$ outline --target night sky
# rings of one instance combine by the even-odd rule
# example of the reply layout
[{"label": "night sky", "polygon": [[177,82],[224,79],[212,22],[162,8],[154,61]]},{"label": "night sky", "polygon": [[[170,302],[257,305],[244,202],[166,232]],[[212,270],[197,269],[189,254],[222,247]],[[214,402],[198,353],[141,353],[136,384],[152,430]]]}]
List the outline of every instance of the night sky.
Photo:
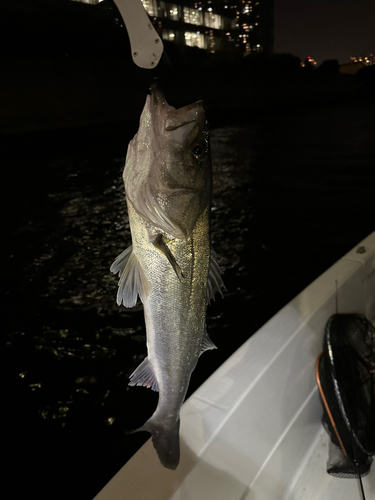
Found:
[{"label": "night sky", "polygon": [[318,64],[327,59],[338,59],[340,63],[350,62],[350,56],[367,55],[375,51],[375,0],[275,0],[275,53],[291,53],[303,59],[309,56],[317,60]]}]

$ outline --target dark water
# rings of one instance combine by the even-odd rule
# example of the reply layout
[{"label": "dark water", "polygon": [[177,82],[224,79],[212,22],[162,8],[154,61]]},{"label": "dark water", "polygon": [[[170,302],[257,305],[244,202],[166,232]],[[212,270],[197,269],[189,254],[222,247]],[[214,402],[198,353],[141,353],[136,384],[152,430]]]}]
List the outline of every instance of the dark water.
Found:
[{"label": "dark water", "polygon": [[[3,433],[8,477],[14,488],[14,498],[35,494],[40,498],[92,498],[147,438],[147,434],[126,435],[126,431],[139,427],[151,414],[157,402],[157,395],[143,388],[127,388],[128,377],[146,354],[142,307],[126,310],[115,305],[117,279],[108,272],[113,259],[131,242],[121,177],[127,143],[137,128],[118,124],[108,128],[20,137],[8,146],[7,167],[10,181],[6,183],[6,255],[4,272],[6,325],[4,331]],[[269,318],[329,266],[375,228],[375,105],[360,100],[351,103],[274,112],[211,123],[214,187],[212,214],[212,241],[225,275],[227,289],[224,300],[219,298],[208,310],[208,332],[218,348],[203,355],[192,377],[189,394],[195,390],[223,361]]]}]

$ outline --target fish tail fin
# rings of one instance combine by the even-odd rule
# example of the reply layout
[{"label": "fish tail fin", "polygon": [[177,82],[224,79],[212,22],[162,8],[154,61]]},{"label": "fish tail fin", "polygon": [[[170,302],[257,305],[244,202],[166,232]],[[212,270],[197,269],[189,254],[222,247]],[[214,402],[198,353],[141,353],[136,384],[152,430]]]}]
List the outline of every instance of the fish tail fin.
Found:
[{"label": "fish tail fin", "polygon": [[136,431],[146,431],[151,434],[154,447],[163,466],[169,469],[175,470],[179,463],[180,457],[179,429],[180,425],[180,421],[179,417],[174,419],[164,419],[154,414],[142,427]]}]

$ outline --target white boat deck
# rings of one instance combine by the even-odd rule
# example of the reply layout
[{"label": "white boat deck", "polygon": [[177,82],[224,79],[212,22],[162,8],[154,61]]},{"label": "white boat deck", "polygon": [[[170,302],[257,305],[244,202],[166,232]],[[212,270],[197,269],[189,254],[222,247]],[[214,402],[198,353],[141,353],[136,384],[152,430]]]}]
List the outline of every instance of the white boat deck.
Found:
[{"label": "white boat deck", "polygon": [[[327,434],[322,428],[318,434],[310,453],[293,479],[286,491],[283,500],[330,500],[334,499],[345,500],[351,500],[362,499],[359,493],[359,485],[357,480],[333,477],[326,473],[325,465],[328,454],[329,438]],[[368,500],[375,499],[375,474],[373,470],[370,474],[362,479],[365,493]]]},{"label": "white boat deck", "polygon": [[[236,351],[184,404],[181,413],[181,462],[175,472],[161,467],[150,440],[133,456],[95,498],[95,500],[312,500],[354,500],[360,498],[356,481],[330,477],[325,469],[328,452],[328,437],[324,434],[320,421],[322,412],[315,380],[315,361],[322,348],[322,340],[325,326],[330,316],[336,312],[336,303],[340,313],[362,313],[373,321],[375,317],[375,231],[318,278],[281,310]],[[367,499],[375,498],[375,465],[364,481]],[[365,249],[358,252],[359,246]]]}]

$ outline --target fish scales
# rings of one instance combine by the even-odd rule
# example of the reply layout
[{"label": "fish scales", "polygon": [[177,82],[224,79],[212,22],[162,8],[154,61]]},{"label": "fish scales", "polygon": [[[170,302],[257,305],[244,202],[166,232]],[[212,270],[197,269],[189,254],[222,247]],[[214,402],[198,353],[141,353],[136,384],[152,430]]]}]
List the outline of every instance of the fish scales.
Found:
[{"label": "fish scales", "polygon": [[143,302],[146,328],[148,356],[131,375],[129,385],[142,385],[159,391],[158,405],[153,415],[140,429],[151,433],[155,448],[163,465],[174,470],[179,462],[179,437],[180,409],[186,395],[191,375],[202,352],[215,347],[208,337],[206,330],[206,306],[216,291],[221,291],[224,286],[220,276],[221,272],[211,248],[210,235],[211,169],[208,132],[201,101],[178,110],[168,105],[158,83],[154,83],[143,110],[138,132],[129,145],[124,172],[124,179],[132,241],[132,246],[120,254],[110,269],[120,276],[117,302],[128,307],[135,305],[138,294]]},{"label": "fish scales", "polygon": [[[184,399],[192,370],[194,369],[201,351],[202,342],[205,332],[206,294],[210,251],[208,226],[209,222],[207,209],[198,220],[191,237],[186,240],[175,240],[169,245],[185,277],[181,282],[164,256],[147,241],[147,234],[142,238],[137,237],[144,228],[141,221],[133,223],[139,218],[132,207],[128,205],[133,238],[133,252],[138,256],[147,278],[154,286],[144,303],[144,310],[147,334],[148,359],[153,366],[158,382],[160,394],[164,394],[164,390],[174,395],[174,411],[177,412]],[[168,408],[159,408],[159,411],[170,412],[172,399],[168,399]],[[144,245],[134,245],[137,239],[143,241]]]}]

